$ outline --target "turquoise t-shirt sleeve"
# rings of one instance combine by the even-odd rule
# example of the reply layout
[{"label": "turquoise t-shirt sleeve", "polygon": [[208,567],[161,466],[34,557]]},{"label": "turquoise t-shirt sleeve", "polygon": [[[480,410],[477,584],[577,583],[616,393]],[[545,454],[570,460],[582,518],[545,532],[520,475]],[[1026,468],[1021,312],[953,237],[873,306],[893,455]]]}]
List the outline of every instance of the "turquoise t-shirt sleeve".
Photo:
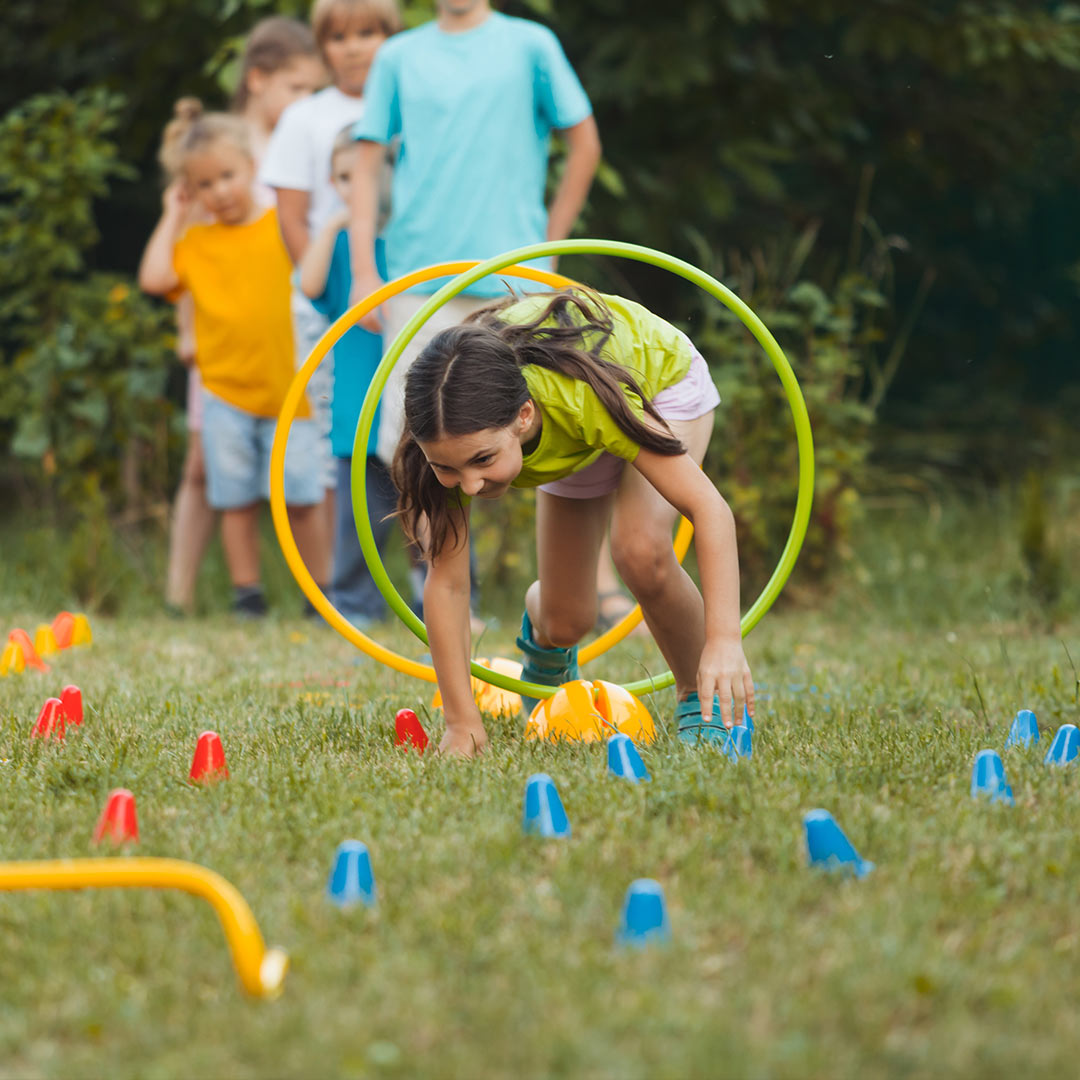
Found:
[{"label": "turquoise t-shirt sleeve", "polygon": [[540,113],[552,128],[565,129],[578,124],[592,113],[591,103],[580,81],[566,57],[556,36],[544,27],[538,35],[534,72],[534,85],[537,104]]},{"label": "turquoise t-shirt sleeve", "polygon": [[351,132],[354,139],[387,143],[401,131],[401,116],[396,65],[394,61],[394,53],[383,46],[376,55],[364,87],[364,112],[362,118],[354,124]]}]

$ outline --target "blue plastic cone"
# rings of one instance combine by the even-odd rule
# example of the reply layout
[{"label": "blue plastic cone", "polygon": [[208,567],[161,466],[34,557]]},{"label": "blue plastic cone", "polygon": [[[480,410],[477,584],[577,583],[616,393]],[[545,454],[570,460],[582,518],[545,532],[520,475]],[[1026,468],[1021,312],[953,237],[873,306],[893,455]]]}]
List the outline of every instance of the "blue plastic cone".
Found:
[{"label": "blue plastic cone", "polygon": [[744,715],[741,727],[742,726],[746,728],[748,732],[753,733],[754,729],[754,723],[753,719],[744,705]]},{"label": "blue plastic cone", "polygon": [[609,739],[607,746],[608,768],[610,774],[636,783],[641,780],[647,781],[651,779],[635,745],[629,736],[620,733]]},{"label": "blue plastic cone", "polygon": [[1025,709],[1019,711],[1013,721],[1005,744],[1006,748],[1017,746],[1029,747],[1039,741],[1039,731],[1035,714],[1030,710]]},{"label": "blue plastic cone", "polygon": [[733,760],[741,758],[750,758],[752,754],[752,728],[748,728],[744,725],[738,725],[731,730],[722,750]]},{"label": "blue plastic cone", "polygon": [[985,796],[993,802],[1003,802],[1010,807],[1014,805],[1013,793],[1006,781],[1002,760],[996,751],[988,749],[979,752],[975,757],[971,783],[971,794],[973,798]]},{"label": "blue plastic cone", "polygon": [[868,874],[874,867],[873,863],[862,859],[830,813],[822,809],[817,809],[805,814],[804,821],[809,865],[823,867],[830,870],[850,868],[859,879]]},{"label": "blue plastic cone", "polygon": [[535,774],[528,779],[524,800],[522,828],[525,833],[537,834],[548,839],[570,836],[571,828],[555,784],[547,774]]},{"label": "blue plastic cone", "polygon": [[327,886],[327,898],[339,907],[348,907],[360,902],[368,906],[375,904],[376,892],[368,849],[365,844],[351,839],[341,843],[336,851],[334,863]]},{"label": "blue plastic cone", "polygon": [[627,891],[616,937],[617,944],[638,947],[666,943],[672,939],[663,890],[659,883],[651,879],[639,879],[632,882]]},{"label": "blue plastic cone", "polygon": [[1063,766],[1074,760],[1080,751],[1080,730],[1073,724],[1064,724],[1057,730],[1052,743],[1044,759],[1044,764]]}]

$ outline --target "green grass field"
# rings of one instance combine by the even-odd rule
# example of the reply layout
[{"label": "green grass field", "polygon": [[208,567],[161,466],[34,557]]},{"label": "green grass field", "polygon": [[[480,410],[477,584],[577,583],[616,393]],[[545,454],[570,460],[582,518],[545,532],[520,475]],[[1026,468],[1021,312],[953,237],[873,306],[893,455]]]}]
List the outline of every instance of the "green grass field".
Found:
[{"label": "green grass field", "polygon": [[[26,674],[0,681],[0,815],[5,859],[90,856],[93,825],[111,787],[130,787],[138,802],[141,854],[188,858],[222,873],[248,898],[268,943],[286,947],[293,962],[281,999],[262,1003],[243,996],[211,908],[188,896],[138,891],[0,894],[0,1077],[314,1076],[745,1076],[1074,1075],[1080,1044],[1075,1005],[1080,987],[1080,770],[1044,768],[1041,758],[1054,727],[1080,718],[1072,659],[1080,659],[1080,624],[1074,619],[1045,630],[1019,610],[1010,541],[981,518],[963,526],[986,543],[978,559],[938,564],[962,530],[950,521],[878,530],[847,588],[808,608],[769,615],[747,643],[762,695],[751,762],[682,747],[667,729],[644,754],[653,782],[636,787],[607,777],[603,747],[525,744],[520,722],[494,722],[492,751],[473,764],[399,752],[391,743],[394,710],[430,701],[430,688],[374,665],[328,631],[292,618],[250,628],[222,616],[180,623],[147,616],[94,619],[95,645],[61,655],[49,675]],[[1035,709],[1044,735],[1038,749],[1004,754],[1016,808],[975,804],[967,792],[974,753],[1002,743],[1018,708]],[[658,878],[667,895],[674,943],[639,953],[616,949],[613,938],[626,886],[639,876]],[[801,815],[817,806],[829,808],[876,871],[860,882],[806,869]],[[323,896],[335,846],[350,836],[369,844],[379,893],[377,908],[338,911]],[[567,842],[524,838],[519,820],[526,777],[543,770],[555,778],[574,829]],[[61,747],[27,738],[42,699],[71,680],[83,687],[88,719]],[[222,733],[232,779],[205,790],[185,783],[196,736],[206,727]],[[631,641],[593,667],[620,681],[660,666],[649,642]],[[7,623],[32,627],[53,612],[19,607]],[[510,654],[508,619],[484,650]],[[400,627],[385,636],[413,656],[422,650]],[[673,709],[670,690],[650,701],[662,719]]]}]

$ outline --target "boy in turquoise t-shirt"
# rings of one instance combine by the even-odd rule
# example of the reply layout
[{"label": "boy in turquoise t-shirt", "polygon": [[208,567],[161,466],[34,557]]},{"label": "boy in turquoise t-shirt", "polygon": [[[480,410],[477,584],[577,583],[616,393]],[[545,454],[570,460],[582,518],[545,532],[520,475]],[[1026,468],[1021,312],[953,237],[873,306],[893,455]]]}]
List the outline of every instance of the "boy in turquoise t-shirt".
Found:
[{"label": "boy in turquoise t-shirt", "polygon": [[[583,204],[599,160],[600,147],[590,102],[554,34],[540,24],[491,11],[487,0],[438,0],[438,20],[391,38],[379,49],[366,86],[366,111],[352,131],[362,145],[350,198],[354,301],[370,293],[380,284],[374,263],[378,178],[383,145],[397,139],[400,145],[393,180],[392,212],[384,233],[388,273],[393,278],[442,260],[483,259],[519,246],[567,236]],[[378,445],[380,459],[390,462],[402,428],[402,392],[406,370],[423,345],[442,328],[459,322],[488,299],[506,292],[497,277],[478,282],[434,315],[410,343],[384,391]],[[431,281],[383,305],[382,328],[389,341],[441,281]],[[560,130],[568,145],[566,168],[549,210],[544,204],[550,134]],[[374,312],[361,323],[374,331],[381,323]]]}]

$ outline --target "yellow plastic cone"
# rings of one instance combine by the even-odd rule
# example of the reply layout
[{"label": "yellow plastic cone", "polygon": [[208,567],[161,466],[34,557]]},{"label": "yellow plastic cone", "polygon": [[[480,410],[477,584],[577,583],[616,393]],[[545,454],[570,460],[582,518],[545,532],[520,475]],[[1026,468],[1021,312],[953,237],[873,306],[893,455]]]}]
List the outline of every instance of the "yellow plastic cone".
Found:
[{"label": "yellow plastic cone", "polygon": [[21,647],[18,643],[9,640],[0,655],[0,676],[6,676],[10,674],[21,674],[25,669],[26,664],[24,654]]},{"label": "yellow plastic cone", "polygon": [[79,614],[74,616],[70,643],[72,646],[92,644],[92,632],[87,618],[85,614]]},{"label": "yellow plastic cone", "polygon": [[651,715],[642,702],[631,693],[618,685],[598,680],[590,684],[582,679],[564,684],[550,697],[537,703],[527,723],[525,736],[527,740],[537,739],[581,741],[589,742],[605,739],[617,733],[626,734],[637,743],[651,743],[657,735]]},{"label": "yellow plastic cone", "polygon": [[44,657],[58,654],[60,650],[50,624],[44,623],[38,626],[35,635],[34,644],[35,650],[39,656]]},{"label": "yellow plastic cone", "polygon": [[[494,716],[515,715],[521,710],[521,697],[517,694],[484,682],[474,676],[471,680],[472,692],[477,705],[480,710]],[[491,660],[484,658],[476,658],[476,663],[493,671],[516,678],[521,678],[522,665],[516,661],[498,657]],[[433,708],[442,708],[441,694],[437,689],[431,704]]]}]

